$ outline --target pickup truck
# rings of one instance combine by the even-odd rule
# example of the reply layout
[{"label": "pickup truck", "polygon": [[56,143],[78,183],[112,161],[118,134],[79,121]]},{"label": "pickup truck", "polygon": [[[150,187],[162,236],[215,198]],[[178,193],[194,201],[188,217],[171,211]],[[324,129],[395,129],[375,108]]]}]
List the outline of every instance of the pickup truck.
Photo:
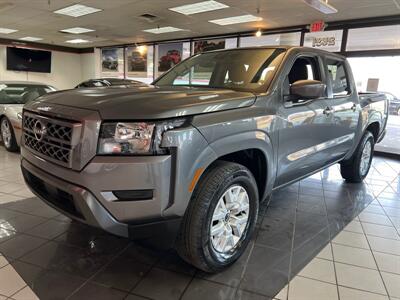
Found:
[{"label": "pickup truck", "polygon": [[26,183],[39,198],[71,218],[103,229],[117,235],[132,238],[145,238],[150,235],[164,235],[168,230],[177,229],[175,248],[183,259],[206,272],[218,272],[235,262],[244,253],[255,228],[260,202],[268,199],[272,192],[339,162],[343,178],[349,182],[361,182],[369,172],[375,144],[383,138],[388,114],[388,104],[385,96],[378,94],[358,95],[350,67],[345,57],[318,50],[299,47],[262,47],[211,51],[196,55],[182,62],[156,80],[152,86],[125,88],[114,87],[70,90],[52,93],[26,105],[23,112],[22,170]]}]

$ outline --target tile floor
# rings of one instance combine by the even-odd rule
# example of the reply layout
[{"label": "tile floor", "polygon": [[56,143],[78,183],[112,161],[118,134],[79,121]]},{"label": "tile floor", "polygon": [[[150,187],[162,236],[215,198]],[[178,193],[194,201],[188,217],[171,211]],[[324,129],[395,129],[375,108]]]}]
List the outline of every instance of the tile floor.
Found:
[{"label": "tile floor", "polygon": [[19,169],[19,155],[5,152],[0,146],[0,254],[0,299],[180,299],[338,299],[344,300],[351,299],[400,299],[400,179],[400,161],[376,156],[368,179],[362,184],[346,184],[340,177],[338,166],[334,166],[302,181],[274,193],[268,206],[264,204],[261,208],[256,233],[243,257],[233,266],[220,274],[210,275],[198,271],[181,261],[174,251],[160,249],[113,236],[101,231],[73,222],[47,206],[31,194],[24,185]]}]

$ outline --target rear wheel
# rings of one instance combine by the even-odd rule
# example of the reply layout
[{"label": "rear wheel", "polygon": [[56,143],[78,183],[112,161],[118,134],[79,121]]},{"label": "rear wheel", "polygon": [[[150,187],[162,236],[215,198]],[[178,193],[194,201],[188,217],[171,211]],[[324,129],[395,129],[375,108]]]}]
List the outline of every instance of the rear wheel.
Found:
[{"label": "rear wheel", "polygon": [[375,141],[373,136],[368,130],[364,135],[352,158],[347,162],[343,162],[341,165],[341,174],[343,178],[350,182],[358,183],[363,181],[368,174],[371,164],[372,160]]},{"label": "rear wheel", "polygon": [[183,221],[177,247],[178,252],[183,259],[206,272],[218,272],[232,264],[241,256],[248,244],[256,224],[259,203],[257,186],[254,177],[248,169],[241,165],[229,162],[218,161],[203,175],[194,192]]},{"label": "rear wheel", "polygon": [[2,141],[7,151],[14,152],[18,151],[18,145],[16,141],[15,135],[11,123],[7,117],[3,117],[1,120],[1,125],[0,125]]}]

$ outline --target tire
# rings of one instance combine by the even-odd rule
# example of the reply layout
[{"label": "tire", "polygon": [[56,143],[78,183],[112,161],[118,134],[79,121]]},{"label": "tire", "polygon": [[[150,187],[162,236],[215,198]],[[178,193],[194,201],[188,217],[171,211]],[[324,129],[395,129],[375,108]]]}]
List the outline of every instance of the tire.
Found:
[{"label": "tire", "polygon": [[341,164],[341,174],[344,179],[349,182],[355,183],[359,183],[363,181],[368,174],[370,168],[373,155],[375,141],[373,136],[371,132],[366,131],[359,144],[355,152],[350,160]]},{"label": "tire", "polygon": [[[257,185],[252,173],[242,165],[223,161],[217,161],[202,176],[194,191],[183,220],[177,242],[177,250],[179,254],[185,261],[206,272],[211,273],[219,272],[234,263],[244,252],[253,234],[257,219],[259,204],[259,199]],[[229,202],[227,196],[228,191],[235,193],[237,197],[232,194],[232,199],[238,199],[238,203],[246,203],[239,208],[228,210],[223,218],[216,217],[223,215],[221,201],[225,203],[235,203],[234,201]],[[232,245],[219,243],[229,230],[232,236]],[[224,228],[223,234],[211,236],[211,229]],[[231,226],[238,218],[247,219],[247,223],[242,221],[242,226]],[[247,206],[247,212],[241,210]],[[234,232],[243,232],[240,235]],[[219,219],[213,221],[213,217]]]},{"label": "tire", "polygon": [[17,152],[19,148],[17,143],[16,140],[13,128],[11,123],[7,117],[3,117],[0,121],[0,128],[1,136],[3,143],[3,144],[7,151],[12,152]]}]

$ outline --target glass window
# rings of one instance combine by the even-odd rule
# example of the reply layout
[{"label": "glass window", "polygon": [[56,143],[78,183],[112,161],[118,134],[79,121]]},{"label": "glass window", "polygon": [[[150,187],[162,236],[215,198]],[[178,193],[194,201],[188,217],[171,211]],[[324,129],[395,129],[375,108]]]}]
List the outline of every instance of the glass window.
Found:
[{"label": "glass window", "polygon": [[297,81],[304,80],[321,80],[320,76],[318,60],[314,57],[299,57],[295,62],[292,67],[291,71],[290,71],[288,76],[289,82],[289,84],[293,84]]},{"label": "glass window", "polygon": [[123,78],[124,76],[124,61],[123,48],[109,48],[105,49],[102,49],[101,62],[102,63],[101,68],[101,76],[104,77],[112,77]]},{"label": "glass window", "polygon": [[240,47],[264,46],[274,46],[281,45],[298,46],[300,45],[301,33],[299,32],[292,33],[276,34],[269,35],[265,35],[258,37],[254,36],[242,37],[240,39]]},{"label": "glass window", "polygon": [[0,104],[24,104],[41,96],[51,92],[55,91],[55,89],[49,86],[29,84],[14,84],[0,83]]},{"label": "glass window", "polygon": [[332,85],[332,92],[334,97],[342,97],[350,94],[351,92],[347,75],[344,62],[340,60],[328,59],[327,58],[327,63],[328,75]]},{"label": "glass window", "polygon": [[343,32],[342,30],[337,30],[335,31],[330,31],[316,32],[306,33],[305,35],[304,46],[309,47],[321,49],[328,51],[335,52],[339,52],[341,49],[342,40]]},{"label": "glass window", "polygon": [[347,51],[379,50],[386,49],[400,49],[400,25],[395,25],[391,26],[386,26],[351,29],[349,31],[348,40],[346,48]]},{"label": "glass window", "polygon": [[228,52],[209,52],[194,56],[172,69],[172,70],[155,82],[155,85],[164,86],[184,85],[187,86],[205,86],[213,88],[224,88],[238,90],[252,91],[265,86],[270,83],[277,67],[281,61],[286,49],[235,49]]},{"label": "glass window", "polygon": [[154,65],[153,60],[153,46],[142,45],[137,47],[130,47],[126,48],[126,74],[127,78],[137,80],[146,83],[151,83],[153,80],[153,69]]}]

